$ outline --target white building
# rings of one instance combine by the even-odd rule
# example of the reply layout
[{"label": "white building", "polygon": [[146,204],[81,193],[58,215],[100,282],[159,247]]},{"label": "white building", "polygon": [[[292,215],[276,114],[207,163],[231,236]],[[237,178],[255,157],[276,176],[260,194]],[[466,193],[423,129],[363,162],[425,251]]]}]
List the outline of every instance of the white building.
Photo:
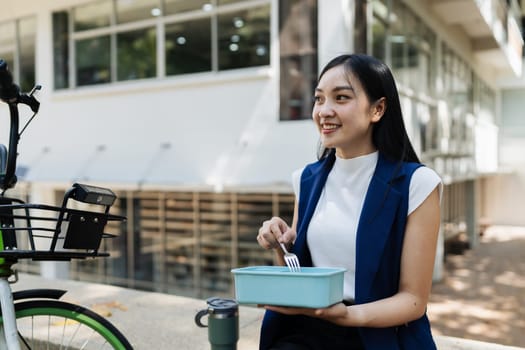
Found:
[{"label": "white building", "polygon": [[[272,257],[252,248],[256,227],[268,215],[290,216],[293,203],[290,172],[316,159],[318,135],[309,117],[310,95],[318,71],[332,56],[348,52],[368,52],[388,62],[398,81],[407,128],[423,161],[436,169],[446,182],[443,219],[444,236],[466,231],[475,245],[479,218],[486,217],[494,223],[523,225],[519,200],[524,194],[525,168],[516,147],[523,149],[524,126],[519,114],[523,100],[522,63],[521,2],[497,0],[210,0],[74,0],[20,1],[4,0],[0,17],[0,58],[5,59],[25,92],[36,83],[44,86],[38,94],[41,105],[40,113],[23,134],[19,146],[20,188],[28,192],[32,201],[57,202],[73,181],[113,187],[121,199],[118,206],[129,219],[121,237],[111,247],[115,258],[95,265],[103,280],[143,288],[180,292],[184,283],[189,290],[229,289],[229,268],[242,264],[271,261]],[[72,275],[93,271],[94,265],[73,264]],[[7,125],[7,109],[1,105],[1,125]],[[6,140],[5,127],[0,136]]]}]

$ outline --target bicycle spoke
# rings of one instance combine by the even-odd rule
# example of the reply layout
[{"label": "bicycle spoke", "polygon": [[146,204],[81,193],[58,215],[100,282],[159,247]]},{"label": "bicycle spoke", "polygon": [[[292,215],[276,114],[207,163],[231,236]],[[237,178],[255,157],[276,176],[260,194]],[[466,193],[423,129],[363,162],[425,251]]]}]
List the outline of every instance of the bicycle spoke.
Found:
[{"label": "bicycle spoke", "polygon": [[129,344],[116,328],[100,316],[82,307],[64,302],[47,300],[43,301],[30,301],[17,304],[17,323],[20,339],[20,344],[24,344],[24,349],[33,350],[41,349],[54,350],[74,350],[131,349]]},{"label": "bicycle spoke", "polygon": [[19,338],[23,345],[25,345],[25,348],[29,350],[31,350],[31,348],[25,338],[21,335],[19,331],[18,332],[17,331]]},{"label": "bicycle spoke", "polygon": [[[50,335],[51,331],[49,325],[47,328],[48,333],[47,336],[47,345],[46,350],[49,350],[50,340]],[[48,316],[48,325],[50,324],[51,320],[51,316]]]}]

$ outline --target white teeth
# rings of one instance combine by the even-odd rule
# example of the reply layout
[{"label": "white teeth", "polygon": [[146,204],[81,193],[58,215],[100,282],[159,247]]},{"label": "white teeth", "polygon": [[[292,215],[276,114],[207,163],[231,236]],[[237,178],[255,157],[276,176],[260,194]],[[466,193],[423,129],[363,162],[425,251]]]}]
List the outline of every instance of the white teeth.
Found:
[{"label": "white teeth", "polygon": [[336,129],[338,126],[339,125],[329,124],[323,124],[322,127],[323,129],[328,130]]}]

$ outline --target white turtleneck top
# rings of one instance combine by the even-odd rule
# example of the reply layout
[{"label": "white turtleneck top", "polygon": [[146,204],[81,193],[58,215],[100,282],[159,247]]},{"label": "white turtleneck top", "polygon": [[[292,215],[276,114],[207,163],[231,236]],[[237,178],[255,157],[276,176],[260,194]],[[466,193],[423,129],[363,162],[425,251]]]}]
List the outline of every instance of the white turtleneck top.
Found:
[{"label": "white turtleneck top", "polygon": [[[350,159],[344,159],[337,157],[333,167],[329,174],[324,188],[308,228],[307,241],[314,266],[331,267],[343,267],[347,270],[344,276],[344,300],[354,300],[355,290],[355,273],[356,239],[357,226],[368,188],[378,160],[378,151],[370,154]],[[436,187],[440,185],[440,197],[441,195],[441,179],[432,169],[422,166],[417,169],[412,176],[409,191],[409,203],[407,216],[419,206]],[[295,195],[299,198],[300,177],[304,168],[295,171],[292,176]]]}]

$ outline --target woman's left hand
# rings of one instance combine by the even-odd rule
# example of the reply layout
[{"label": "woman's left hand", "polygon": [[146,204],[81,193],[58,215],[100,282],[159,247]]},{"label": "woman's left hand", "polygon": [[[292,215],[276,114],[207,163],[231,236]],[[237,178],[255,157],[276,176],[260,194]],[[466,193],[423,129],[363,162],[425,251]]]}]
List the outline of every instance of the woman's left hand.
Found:
[{"label": "woman's left hand", "polygon": [[319,318],[343,326],[348,325],[348,310],[347,306],[342,303],[338,303],[326,308],[318,308],[290,307],[267,305],[263,306],[265,309],[284,314],[289,315],[306,315],[306,316]]}]

